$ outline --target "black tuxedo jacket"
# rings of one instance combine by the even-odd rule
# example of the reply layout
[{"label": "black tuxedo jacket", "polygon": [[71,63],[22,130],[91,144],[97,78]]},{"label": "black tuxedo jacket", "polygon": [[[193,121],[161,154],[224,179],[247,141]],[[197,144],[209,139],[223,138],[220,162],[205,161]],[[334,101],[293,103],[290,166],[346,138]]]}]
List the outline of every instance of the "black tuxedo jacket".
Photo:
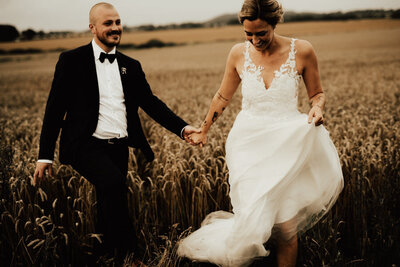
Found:
[{"label": "black tuxedo jacket", "polygon": [[[90,44],[62,53],[56,66],[52,85],[46,107],[40,140],[39,159],[53,159],[56,142],[61,129],[59,157],[61,163],[68,164],[72,163],[81,143],[84,142],[92,136],[97,126],[99,111],[99,91],[93,50],[91,42]],[[173,113],[163,102],[153,95],[144,73],[139,62],[117,51],[117,57],[123,89],[127,114],[128,146],[140,148],[149,161],[154,160],[154,154],[145,138],[138,115],[138,107],[142,108],[147,114],[164,127],[179,136],[182,129],[188,124]]]}]

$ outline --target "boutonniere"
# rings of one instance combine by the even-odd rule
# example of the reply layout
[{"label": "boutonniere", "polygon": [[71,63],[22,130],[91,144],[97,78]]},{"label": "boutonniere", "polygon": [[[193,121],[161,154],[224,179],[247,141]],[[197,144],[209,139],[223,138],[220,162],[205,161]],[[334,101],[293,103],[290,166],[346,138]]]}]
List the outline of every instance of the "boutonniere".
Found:
[{"label": "boutonniere", "polygon": [[121,72],[122,74],[126,74],[127,73],[127,69],[125,67],[121,67]]}]

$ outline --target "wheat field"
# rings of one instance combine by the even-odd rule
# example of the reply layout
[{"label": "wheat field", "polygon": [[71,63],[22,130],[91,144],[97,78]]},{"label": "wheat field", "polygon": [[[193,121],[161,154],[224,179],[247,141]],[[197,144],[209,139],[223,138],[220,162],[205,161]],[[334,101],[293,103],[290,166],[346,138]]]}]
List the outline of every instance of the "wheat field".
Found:
[{"label": "wheat field", "polygon": [[[298,266],[400,266],[400,26],[398,22],[378,27],[379,23],[369,20],[369,27],[355,27],[351,30],[331,30],[318,23],[311,24],[319,32],[287,31],[287,35],[309,40],[315,47],[319,61],[322,84],[327,97],[327,105],[325,110],[326,126],[339,153],[345,181],[345,187],[336,204],[324,219],[300,238]],[[37,157],[39,137],[44,109],[58,53],[38,54],[0,57],[0,238],[0,262],[6,266],[81,266],[92,252],[94,244],[100,240],[94,229],[96,199],[93,187],[69,166],[61,165],[56,159],[54,177],[48,177],[37,186],[33,186],[32,175]],[[141,114],[144,130],[156,155],[155,162],[145,163],[142,155],[136,150],[131,149],[128,176],[130,210],[142,246],[147,249],[145,261],[150,266],[199,266],[176,257],[176,242],[199,226],[206,214],[219,209],[230,210],[228,172],[225,162],[224,143],[241,104],[240,89],[222,116],[210,130],[208,144],[202,149],[188,145],[150,119],[145,114]],[[142,50],[125,50],[126,54],[140,60],[154,93],[167,103],[169,107],[193,125],[199,125],[206,113],[210,102],[222,78],[226,57],[234,41],[203,42],[184,46]],[[299,93],[299,109],[305,113],[309,109],[304,85]],[[273,244],[271,244],[272,257],[255,262],[252,266],[274,266]],[[99,265],[113,265],[113,259],[99,259]]]}]

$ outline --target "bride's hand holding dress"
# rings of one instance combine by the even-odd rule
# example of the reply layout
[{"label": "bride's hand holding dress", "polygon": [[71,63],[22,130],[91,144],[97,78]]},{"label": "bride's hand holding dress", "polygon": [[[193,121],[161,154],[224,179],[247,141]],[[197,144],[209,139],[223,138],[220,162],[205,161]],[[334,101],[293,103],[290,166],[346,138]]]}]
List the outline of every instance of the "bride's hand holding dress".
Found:
[{"label": "bride's hand holding dress", "polygon": [[318,105],[314,105],[310,110],[308,116],[308,122],[309,124],[313,122],[314,119],[314,121],[316,126],[318,126],[324,123],[323,113],[322,112],[322,108]]}]

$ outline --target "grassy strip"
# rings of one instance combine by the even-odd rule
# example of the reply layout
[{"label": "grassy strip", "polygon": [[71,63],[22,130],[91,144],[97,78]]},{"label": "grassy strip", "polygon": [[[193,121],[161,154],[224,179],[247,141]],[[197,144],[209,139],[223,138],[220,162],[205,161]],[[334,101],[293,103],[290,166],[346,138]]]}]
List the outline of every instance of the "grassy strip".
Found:
[{"label": "grassy strip", "polygon": [[[138,44],[131,43],[123,44],[119,45],[119,48],[123,50],[132,49],[143,49],[156,48],[171,47],[173,46],[184,45],[172,42],[164,42],[158,39],[152,39],[144,43]],[[59,52],[67,50],[66,48],[59,48],[47,50],[31,48],[25,48],[27,49],[20,48],[16,48],[18,49],[9,49],[11,50],[0,49],[0,55],[14,55],[29,54],[33,54],[49,52]]]}]

